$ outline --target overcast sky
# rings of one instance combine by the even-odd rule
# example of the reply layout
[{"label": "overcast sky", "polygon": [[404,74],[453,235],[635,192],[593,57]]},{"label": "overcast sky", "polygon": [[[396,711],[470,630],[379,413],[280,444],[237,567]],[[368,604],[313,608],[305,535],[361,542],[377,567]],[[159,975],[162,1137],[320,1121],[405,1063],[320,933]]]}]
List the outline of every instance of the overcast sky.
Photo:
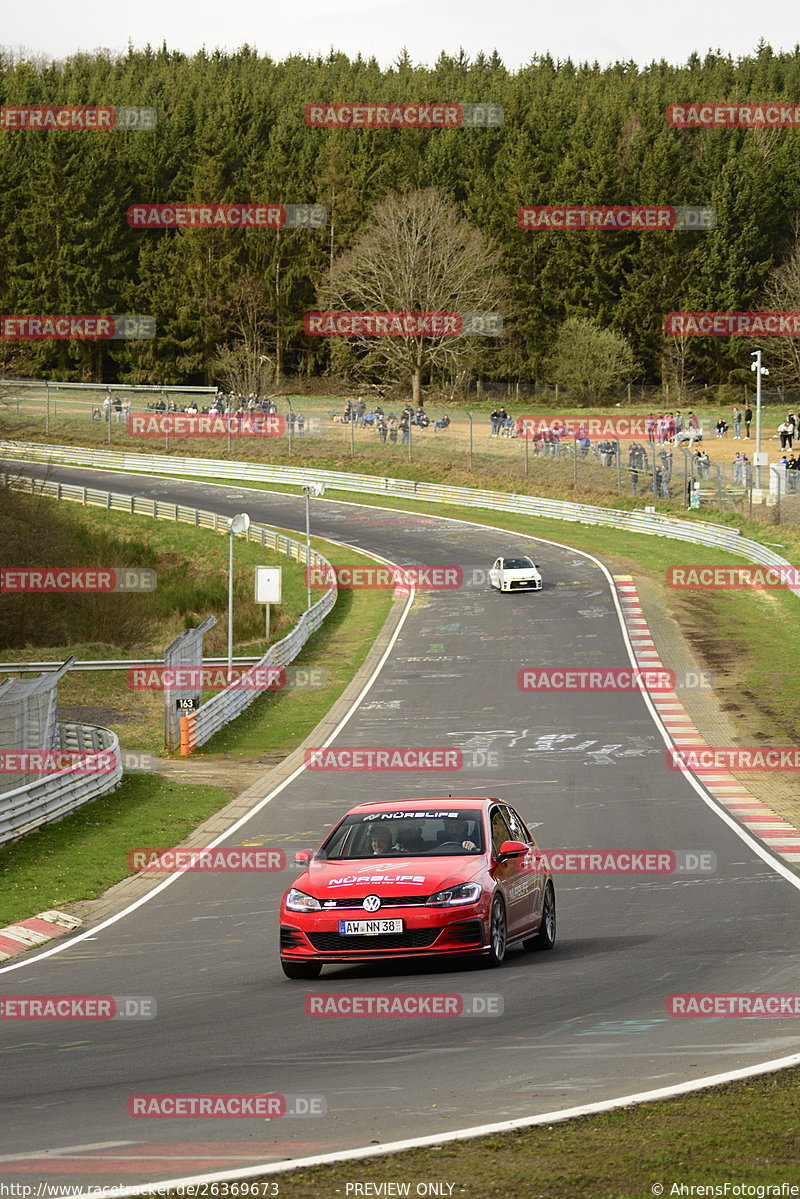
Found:
[{"label": "overcast sky", "polygon": [[94,0],[39,0],[26,4],[5,0],[0,28],[0,43],[55,58],[100,47],[124,51],[130,40],[136,48],[166,42],[169,47],[191,53],[202,47],[234,49],[246,43],[279,60],[291,53],[324,54],[332,47],[351,55],[375,56],[383,67],[391,64],[404,45],[415,63],[434,63],[441,50],[455,54],[462,46],[469,56],[497,49],[506,66],[513,69],[547,51],[555,58],[607,62],[632,59],[641,65],[659,58],[681,64],[692,51],[722,50],[736,56],[751,53],[762,36],[776,50],[792,50],[800,37],[797,0],[627,0],[442,0],[260,0],[133,0],[111,3]]}]

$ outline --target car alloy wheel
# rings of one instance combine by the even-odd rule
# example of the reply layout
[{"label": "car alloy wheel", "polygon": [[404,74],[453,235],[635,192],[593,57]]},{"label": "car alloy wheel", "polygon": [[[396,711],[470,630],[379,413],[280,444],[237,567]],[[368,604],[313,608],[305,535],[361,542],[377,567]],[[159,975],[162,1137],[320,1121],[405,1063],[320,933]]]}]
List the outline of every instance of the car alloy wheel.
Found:
[{"label": "car alloy wheel", "polygon": [[490,920],[490,944],[489,957],[492,965],[500,965],[505,958],[507,941],[507,926],[505,909],[501,899],[495,898],[492,905]]},{"label": "car alloy wheel", "polygon": [[548,950],[553,948],[556,938],[556,917],[555,896],[552,882],[548,881],[543,898],[542,909],[542,919],[539,929],[535,935],[524,942],[524,948],[534,950]]}]

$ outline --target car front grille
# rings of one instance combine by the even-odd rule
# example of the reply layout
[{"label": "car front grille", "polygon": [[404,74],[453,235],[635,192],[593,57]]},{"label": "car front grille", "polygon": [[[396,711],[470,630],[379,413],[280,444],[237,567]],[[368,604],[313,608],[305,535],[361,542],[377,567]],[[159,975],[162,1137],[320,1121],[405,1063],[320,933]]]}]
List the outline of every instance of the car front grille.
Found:
[{"label": "car front grille", "polygon": [[440,927],[415,929],[399,933],[373,936],[343,935],[337,932],[308,932],[308,939],[316,950],[328,952],[351,952],[357,950],[368,950],[373,951],[425,948],[431,945],[442,931]]},{"label": "car front grille", "polygon": [[532,580],[528,581],[524,580],[512,580],[510,583],[510,589],[539,589],[541,585],[538,581]]},{"label": "car front grille", "polygon": [[[419,906],[425,904],[428,897],[417,894],[406,896],[389,896],[381,897],[381,909],[387,907]],[[364,896],[356,897],[338,897],[334,900],[325,901],[322,908],[329,910],[333,907],[340,908],[355,908],[362,909]]]}]

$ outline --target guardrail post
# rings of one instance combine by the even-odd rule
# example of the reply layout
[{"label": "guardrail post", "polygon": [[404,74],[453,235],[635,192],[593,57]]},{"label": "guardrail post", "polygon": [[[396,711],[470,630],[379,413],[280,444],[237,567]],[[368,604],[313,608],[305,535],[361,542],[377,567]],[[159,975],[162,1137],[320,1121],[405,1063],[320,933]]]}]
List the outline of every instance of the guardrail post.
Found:
[{"label": "guardrail post", "polygon": [[180,752],[181,756],[187,756],[191,754],[190,735],[190,720],[194,720],[192,716],[182,716],[180,718]]},{"label": "guardrail post", "polygon": [[175,519],[176,523],[179,519],[178,510],[178,504],[176,503],[174,507],[175,507]]},{"label": "guardrail post", "polygon": [[106,494],[106,507],[109,511],[112,506],[112,495],[109,490]]},{"label": "guardrail post", "polygon": [[132,495],[130,498],[130,513],[134,515],[135,509],[135,497]]},{"label": "guardrail post", "polygon": [[85,507],[87,503],[87,488],[84,486],[82,490],[82,503]]},{"label": "guardrail post", "polygon": [[199,510],[195,508],[194,513],[194,523],[196,527],[199,527]]},{"label": "guardrail post", "polygon": [[153,506],[152,515],[155,520],[157,517],[157,501],[155,498],[152,502]]}]

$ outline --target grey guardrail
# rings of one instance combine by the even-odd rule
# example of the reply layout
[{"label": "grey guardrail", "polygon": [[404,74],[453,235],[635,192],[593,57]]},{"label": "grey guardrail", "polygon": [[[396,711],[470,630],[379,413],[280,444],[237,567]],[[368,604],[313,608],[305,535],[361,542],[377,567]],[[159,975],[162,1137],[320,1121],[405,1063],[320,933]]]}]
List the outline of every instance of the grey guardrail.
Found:
[{"label": "grey guardrail", "polygon": [[[329,589],[318,602],[302,614],[297,624],[285,638],[271,646],[262,658],[234,684],[230,685],[206,702],[195,712],[181,717],[181,753],[186,754],[207,741],[226,724],[236,718],[261,692],[248,686],[248,677],[257,677],[257,672],[287,665],[296,657],[310,636],[318,629],[336,601],[336,589]],[[312,555],[312,565],[323,564],[325,559]]]},{"label": "grey guardrail", "polygon": [[12,790],[0,793],[0,844],[15,840],[45,824],[57,821],[79,807],[115,789],[122,780],[123,770],[118,738],[113,731],[99,726],[70,723],[58,723],[58,745],[50,752],[57,754],[68,752],[84,755],[99,755],[96,765],[102,764],[102,770],[86,769],[79,762],[42,776]]},{"label": "grey guardrail", "polygon": [[[269,648],[244,677],[231,684],[181,721],[187,735],[182,735],[182,752],[188,752],[204,743],[226,723],[234,719],[259,695],[270,689],[268,681],[262,687],[247,687],[247,676],[258,679],[256,672],[290,664],[336,603],[337,588],[334,583],[310,609],[303,613],[292,631],[284,638]],[[46,480],[27,479],[23,477],[11,482],[17,490],[35,490],[60,500],[70,500],[128,513],[186,522],[218,532],[228,532],[229,521],[216,513],[170,502]],[[308,555],[306,545],[252,522],[243,537],[310,566],[318,566],[333,576],[333,568],[326,558],[312,550]]]},{"label": "grey guardrail", "polygon": [[[361,474],[210,459],[132,453],[0,440],[0,456],[12,458],[168,475],[193,475],[256,482],[269,482],[300,486],[312,482],[323,482],[327,489],[414,498],[425,501],[512,512],[586,524],[606,526],[629,532],[666,537],[720,549],[761,565],[789,566],[786,560],[765,546],[743,537],[737,529],[700,521],[684,521],[679,518],[639,511],[627,512],[593,505],[480,489],[447,486],[418,481]],[[800,588],[792,587],[793,594],[800,596]]]}]

